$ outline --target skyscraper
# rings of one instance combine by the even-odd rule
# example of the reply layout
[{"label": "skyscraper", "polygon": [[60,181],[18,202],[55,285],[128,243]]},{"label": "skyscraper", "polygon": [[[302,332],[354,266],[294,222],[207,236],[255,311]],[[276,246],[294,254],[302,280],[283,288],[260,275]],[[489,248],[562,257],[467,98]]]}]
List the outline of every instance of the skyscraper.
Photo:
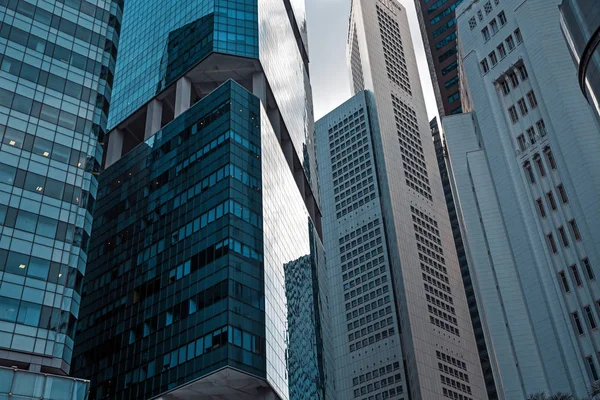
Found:
[{"label": "skyscraper", "polygon": [[[69,373],[73,348],[74,331],[81,301],[81,284],[88,258],[87,246],[92,224],[91,212],[97,195],[96,173],[103,154],[100,142],[104,141],[122,10],[122,1],[87,2],[50,0],[41,2],[11,1],[0,2],[0,185],[0,365],[21,368],[38,373],[64,375]],[[47,379],[42,375],[2,370],[2,389],[14,394],[49,398],[53,396],[76,397],[67,386],[80,385],[71,380]],[[76,393],[85,394],[85,386]],[[56,383],[54,392],[48,388]],[[63,393],[58,387],[65,384]]]},{"label": "skyscraper", "polygon": [[[293,264],[317,263],[322,252],[320,213],[311,181],[313,118],[307,67],[306,38],[303,3],[278,0],[176,0],[130,0],[124,16],[121,54],[115,82],[115,104],[111,120],[105,171],[99,177],[102,196],[96,207],[97,221],[91,243],[90,277],[85,284],[75,365],[78,375],[92,380],[91,398],[121,399],[160,398],[296,399],[297,377],[289,385],[288,338],[292,336],[287,302],[312,300],[308,307],[318,304],[322,314],[328,310],[318,291],[307,297],[294,297],[284,276]],[[318,362],[312,364],[310,379],[331,376],[313,368],[331,368]],[[325,322],[312,326],[319,338],[326,335],[327,315],[318,315]],[[321,396],[327,397],[328,382],[318,382]]]},{"label": "skyscraper", "polygon": [[463,0],[441,0],[432,2],[431,0],[414,0],[425,50],[437,103],[439,115],[450,115],[462,112],[459,86],[457,37],[455,11],[458,6]]},{"label": "skyscraper", "polygon": [[330,285],[329,296],[335,346],[336,390],[342,398],[368,399],[372,397],[436,399],[449,398],[482,399],[486,393],[437,165],[405,9],[393,0],[353,0],[348,37],[348,58],[355,97],[318,122],[316,132],[320,186],[324,220],[324,236]]},{"label": "skyscraper", "polygon": [[600,378],[598,353],[599,289],[597,277],[599,264],[600,222],[598,194],[600,190],[600,138],[596,121],[579,88],[570,55],[559,24],[559,0],[498,0],[481,2],[468,0],[456,8],[463,80],[469,101],[465,115],[445,117],[443,121],[457,195],[457,203],[481,313],[496,363],[494,371],[500,398],[522,398],[534,392],[568,392],[584,397],[592,383]]}]

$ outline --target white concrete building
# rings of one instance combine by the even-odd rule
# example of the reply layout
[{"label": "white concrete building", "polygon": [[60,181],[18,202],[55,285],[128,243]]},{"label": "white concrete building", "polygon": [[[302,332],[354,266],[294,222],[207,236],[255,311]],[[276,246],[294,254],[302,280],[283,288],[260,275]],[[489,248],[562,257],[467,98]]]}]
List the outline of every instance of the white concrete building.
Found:
[{"label": "white concrete building", "polygon": [[600,137],[593,113],[581,95],[571,57],[561,32],[558,0],[465,0],[456,11],[459,38],[463,107],[469,113],[444,118],[443,122],[454,178],[457,209],[462,218],[462,228],[486,333],[500,398],[519,400],[534,392],[569,392],[584,397],[592,383],[600,377],[599,351],[600,295],[599,275],[600,213]]},{"label": "white concrete building", "polygon": [[336,370],[336,390],[339,398],[348,399],[483,399],[487,398],[437,163],[429,126],[405,9],[395,0],[353,0],[348,41],[348,56],[355,97],[316,123],[317,155],[324,235],[330,285],[329,298]]}]

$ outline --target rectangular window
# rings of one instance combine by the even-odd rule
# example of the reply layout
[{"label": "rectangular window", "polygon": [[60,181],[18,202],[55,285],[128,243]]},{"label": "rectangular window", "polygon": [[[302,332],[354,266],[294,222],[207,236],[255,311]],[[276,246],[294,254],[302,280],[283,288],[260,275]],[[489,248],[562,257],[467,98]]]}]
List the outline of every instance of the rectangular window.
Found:
[{"label": "rectangular window", "polygon": [[501,43],[501,44],[497,46],[497,48],[500,58],[504,58],[506,55],[507,54],[503,43]]},{"label": "rectangular window", "polygon": [[570,292],[570,288],[566,275],[564,271],[560,271],[559,274],[559,275],[563,289],[566,293],[568,293]]},{"label": "rectangular window", "polygon": [[519,44],[523,42],[523,38],[521,34],[521,32],[519,28],[517,28],[514,32],[515,38],[516,36],[517,43],[519,43]]},{"label": "rectangular window", "polygon": [[595,381],[599,380],[599,376],[594,362],[591,356],[587,357],[586,358],[586,359],[591,377]]},{"label": "rectangular window", "polygon": [[519,118],[516,110],[515,106],[511,106],[508,110],[510,115],[511,120],[513,124],[517,122]]},{"label": "rectangular window", "polygon": [[500,25],[504,26],[507,22],[507,19],[505,14],[503,10],[499,15],[498,13],[498,17],[500,24]]},{"label": "rectangular window", "polygon": [[494,66],[497,64],[498,61],[497,58],[495,51],[492,51],[489,55],[490,61],[493,67]]},{"label": "rectangular window", "polygon": [[546,217],[546,214],[542,199],[540,198],[539,197],[536,201],[537,206],[541,217],[543,218]]},{"label": "rectangular window", "polygon": [[522,99],[518,100],[518,105],[521,113],[524,117],[528,112],[528,109],[525,101],[524,98],[520,98]]},{"label": "rectangular window", "polygon": [[498,24],[495,18],[490,22],[490,26],[492,30],[492,31],[494,34],[498,32]]},{"label": "rectangular window", "polygon": [[556,163],[551,150],[548,146],[544,150],[544,152],[548,161],[550,165],[552,170],[556,169]]},{"label": "rectangular window", "polygon": [[504,80],[500,82],[503,94],[506,96],[507,95],[510,93],[510,86],[506,80]]},{"label": "rectangular window", "polygon": [[547,233],[547,237],[549,245],[551,249],[552,253],[556,254],[558,251],[554,238],[552,233],[548,234]]},{"label": "rectangular window", "polygon": [[524,81],[528,79],[528,73],[526,68],[524,65],[520,65],[518,68],[519,73],[521,77],[521,80]]},{"label": "rectangular window", "polygon": [[517,76],[515,73],[511,73],[508,75],[511,81],[513,88],[514,88],[518,87],[519,83],[519,81]]},{"label": "rectangular window", "polygon": [[562,244],[563,242],[564,247],[568,247],[569,246],[569,242],[564,227],[560,226],[558,229],[559,234],[561,238]]},{"label": "rectangular window", "polygon": [[517,137],[519,147],[521,151],[524,151],[526,148],[526,140],[523,134],[522,134]]},{"label": "rectangular window", "polygon": [[576,222],[573,218],[572,220],[569,221],[569,222],[573,235],[574,236],[576,240],[581,240],[581,235]]},{"label": "rectangular window", "polygon": [[515,47],[514,39],[513,38],[511,34],[510,36],[505,39],[505,41],[508,47],[509,51],[513,50]]},{"label": "rectangular window", "polygon": [[537,157],[534,158],[534,160],[537,166],[541,176],[545,176],[546,174],[545,169],[543,165],[541,157],[540,158],[538,154]]},{"label": "rectangular window", "polygon": [[532,89],[531,91],[527,93],[527,97],[529,102],[532,109],[536,108],[538,104],[534,93]]},{"label": "rectangular window", "polygon": [[530,142],[533,144],[536,142],[535,133],[533,127],[531,127],[527,129],[526,132]]},{"label": "rectangular window", "polygon": [[592,330],[597,328],[597,325],[591,308],[589,305],[584,307],[584,312],[585,310],[586,315],[589,325],[590,329],[592,329]]},{"label": "rectangular window", "polygon": [[524,168],[529,179],[531,183],[535,183],[536,182],[534,173],[533,172],[533,171],[529,162],[527,162],[524,164]]},{"label": "rectangular window", "polygon": [[544,137],[547,133],[544,121],[543,120],[539,120],[536,124],[537,126],[538,132],[540,135],[540,136]]},{"label": "rectangular window", "polygon": [[582,284],[583,284],[578,270],[576,264],[574,264],[570,266],[570,269],[573,276],[574,281],[576,284],[576,286],[582,286]]},{"label": "rectangular window", "polygon": [[481,66],[484,74],[488,72],[489,70],[489,66],[487,60],[488,59],[483,59],[480,63]]},{"label": "rectangular window", "polygon": [[583,335],[584,334],[583,325],[582,325],[579,317],[578,312],[574,312],[570,315],[572,315],[572,317],[574,325],[576,331],[579,335]]},{"label": "rectangular window", "polygon": [[561,184],[560,183],[557,187],[562,203],[568,203],[568,198],[565,190],[563,185]]},{"label": "rectangular window", "polygon": [[590,262],[588,258],[587,257],[581,260],[581,261],[585,271],[586,271],[587,278],[590,280],[594,280],[595,279],[595,275]]},{"label": "rectangular window", "polygon": [[490,38],[491,37],[490,34],[488,27],[487,26],[483,28],[482,31],[481,30],[484,40],[485,41],[487,42]]},{"label": "rectangular window", "polygon": [[557,209],[557,205],[554,197],[552,192],[551,191],[546,193],[547,198],[549,203],[552,210],[556,210]]}]

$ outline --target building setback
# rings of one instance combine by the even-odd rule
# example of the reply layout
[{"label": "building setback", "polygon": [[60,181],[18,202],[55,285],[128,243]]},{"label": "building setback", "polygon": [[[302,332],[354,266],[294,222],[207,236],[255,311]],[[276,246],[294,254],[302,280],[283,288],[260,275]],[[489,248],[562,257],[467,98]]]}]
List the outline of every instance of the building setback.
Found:
[{"label": "building setback", "polygon": [[0,314],[0,366],[13,368],[0,371],[0,398],[6,395],[72,399],[84,399],[88,383],[63,377],[70,373],[75,328],[81,301],[81,286],[88,259],[88,245],[92,224],[92,211],[97,195],[96,175],[102,156],[101,144],[105,137],[122,11],[122,1],[83,2],[45,0],[36,2],[0,1]]},{"label": "building setback", "polygon": [[600,290],[596,278],[599,264],[600,220],[598,194],[600,190],[600,160],[597,156],[600,146],[597,123],[580,90],[568,48],[562,36],[558,0],[504,0],[500,1],[464,1],[456,11],[462,72],[466,115],[445,117],[443,122],[455,184],[460,220],[489,347],[495,361],[493,368],[500,398],[523,398],[536,391],[573,393],[577,397],[585,396],[592,382],[599,379],[598,332]]},{"label": "building setback", "polygon": [[414,0],[425,50],[437,103],[439,115],[452,115],[462,112],[459,86],[457,37],[455,11],[458,6],[463,0]]},{"label": "building setback", "polygon": [[[316,399],[328,399],[335,395],[327,361],[327,306],[318,262],[322,256],[321,217],[311,181],[313,127],[303,3],[275,0],[195,1],[130,0],[124,17],[122,49],[115,85],[115,99],[104,169],[99,178],[101,196],[94,212],[97,217],[90,247],[90,278],[86,279],[75,361],[77,375],[92,380],[91,399],[185,399],[215,397],[226,399],[301,399],[309,389]],[[314,334],[315,355],[305,366],[304,376],[293,375],[289,369],[299,359],[287,340],[298,334],[290,328]],[[309,268],[314,280],[295,287],[286,275],[297,273],[299,268]],[[301,287],[314,289],[308,296],[298,292]]]},{"label": "building setback", "polygon": [[353,0],[348,37],[348,60],[355,97],[317,122],[316,133],[320,186],[324,220],[324,241],[328,262],[329,293],[336,372],[336,391],[341,398],[368,399],[372,397],[435,399],[447,398],[481,399],[486,397],[483,379],[434,150],[430,132],[405,9],[395,1]]}]

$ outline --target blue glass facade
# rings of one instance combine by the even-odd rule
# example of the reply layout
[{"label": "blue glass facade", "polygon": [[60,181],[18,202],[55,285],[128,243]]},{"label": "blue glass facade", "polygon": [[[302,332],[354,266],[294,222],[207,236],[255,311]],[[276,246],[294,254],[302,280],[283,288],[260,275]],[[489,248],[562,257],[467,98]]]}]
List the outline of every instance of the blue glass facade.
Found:
[{"label": "blue glass facade", "polygon": [[0,335],[3,363],[24,368],[36,364],[41,372],[68,373],[71,361],[75,324],[79,309],[82,279],[86,269],[88,240],[91,232],[93,207],[97,192],[96,174],[102,157],[101,143],[104,139],[121,21],[122,1],[89,2],[81,0],[0,0]]}]

